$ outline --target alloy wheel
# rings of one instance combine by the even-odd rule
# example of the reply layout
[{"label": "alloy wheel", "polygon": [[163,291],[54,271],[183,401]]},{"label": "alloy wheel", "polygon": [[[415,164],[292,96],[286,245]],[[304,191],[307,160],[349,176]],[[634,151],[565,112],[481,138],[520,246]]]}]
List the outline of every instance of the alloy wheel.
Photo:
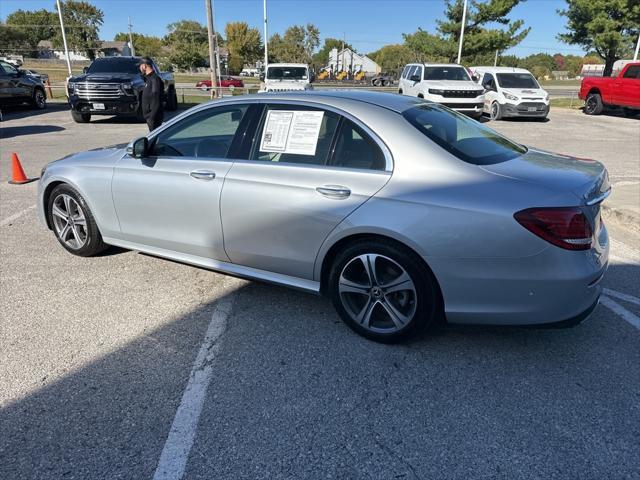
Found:
[{"label": "alloy wheel", "polygon": [[37,107],[40,108],[44,108],[46,104],[46,99],[44,93],[39,90],[38,89],[35,93],[35,102]]},{"label": "alloy wheel", "polygon": [[77,250],[83,247],[88,240],[87,223],[85,215],[81,207],[75,199],[67,194],[60,194],[54,200],[51,212],[55,230],[58,237],[65,245],[72,249]]},{"label": "alloy wheel", "polygon": [[587,113],[591,113],[595,110],[597,106],[597,102],[595,97],[591,94],[587,99],[585,105],[585,109]]},{"label": "alloy wheel", "polygon": [[383,255],[369,253],[358,256],[349,261],[342,270],[339,279],[338,290],[341,302],[350,317],[359,325],[373,332],[380,333],[394,333],[406,327],[412,320],[416,312],[417,302],[417,292],[413,281],[404,268],[395,261]]}]

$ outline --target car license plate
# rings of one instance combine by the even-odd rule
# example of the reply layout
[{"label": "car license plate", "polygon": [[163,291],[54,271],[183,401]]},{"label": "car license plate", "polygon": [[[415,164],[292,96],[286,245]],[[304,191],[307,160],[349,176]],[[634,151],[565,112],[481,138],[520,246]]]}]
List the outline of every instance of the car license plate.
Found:
[{"label": "car license plate", "polygon": [[537,107],[528,107],[528,112],[535,112],[537,109]]},{"label": "car license plate", "polygon": [[94,110],[105,110],[105,105],[102,103],[93,103],[92,105]]}]

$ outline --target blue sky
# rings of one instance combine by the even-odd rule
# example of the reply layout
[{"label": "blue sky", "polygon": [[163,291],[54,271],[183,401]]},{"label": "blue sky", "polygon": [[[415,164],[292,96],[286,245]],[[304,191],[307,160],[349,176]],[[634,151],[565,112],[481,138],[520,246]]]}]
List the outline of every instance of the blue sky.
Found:
[{"label": "blue sky", "polygon": [[[278,32],[282,33],[289,25],[313,23],[320,29],[321,37],[343,37],[360,52],[374,51],[385,44],[402,42],[402,33],[412,33],[420,27],[428,31],[434,31],[437,19],[442,17],[444,9],[444,0],[268,0],[269,35]],[[103,10],[105,16],[100,35],[103,40],[112,40],[116,32],[127,30],[127,17],[130,15],[136,32],[161,36],[166,32],[166,25],[180,19],[194,19],[206,25],[204,0],[90,0],[93,4]],[[557,14],[556,10],[565,6],[564,0],[529,0],[515,7],[511,14],[512,19],[523,19],[532,29],[527,38],[517,47],[508,52],[523,56],[542,51],[549,53],[582,54],[582,50],[578,46],[564,44],[556,40],[556,35],[564,30],[565,19]],[[222,29],[228,21],[245,21],[262,32],[263,0],[213,0],[216,27]],[[18,9],[53,9],[56,0],[1,0],[0,5],[0,18],[4,19],[8,14]]]}]

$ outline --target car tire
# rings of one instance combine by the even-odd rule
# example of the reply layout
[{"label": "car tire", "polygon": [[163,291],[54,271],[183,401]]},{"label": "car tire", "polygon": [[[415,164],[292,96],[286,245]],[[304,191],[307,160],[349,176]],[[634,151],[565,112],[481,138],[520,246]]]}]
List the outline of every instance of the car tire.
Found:
[{"label": "car tire", "polygon": [[404,90],[400,89],[398,90],[398,94],[403,95],[403,91]]},{"label": "car tire", "polygon": [[47,208],[48,221],[59,243],[69,252],[75,255],[85,257],[93,256],[105,250],[107,246],[103,240],[92,213],[82,196],[72,187],[66,184],[61,184],[54,188],[48,199]]},{"label": "car tire", "polygon": [[603,104],[602,99],[599,93],[590,93],[585,100],[584,113],[588,115],[598,115],[602,113],[604,109],[604,105]]},{"label": "car tire", "polygon": [[[335,308],[342,320],[355,332],[369,339],[384,343],[393,343],[407,338],[423,330],[433,324],[441,311],[441,295],[434,276],[418,255],[400,244],[393,241],[381,239],[356,241],[345,248],[334,259],[328,278],[327,290]],[[368,271],[374,271],[373,276],[369,275]]]},{"label": "car tire", "polygon": [[502,111],[501,106],[498,101],[494,101],[491,105],[490,114],[490,119],[493,121],[497,121],[502,119]]},{"label": "car tire", "polygon": [[35,108],[41,110],[46,108],[46,95],[44,91],[40,88],[35,88],[33,94],[32,99],[30,103]]},{"label": "car tire", "polygon": [[91,119],[91,114],[87,113],[83,113],[72,110],[71,111],[71,115],[74,122],[79,123],[89,123]]},{"label": "car tire", "polygon": [[167,107],[166,107],[168,111],[173,111],[177,110],[178,106],[178,102],[177,95],[176,91],[173,88],[169,90],[168,94],[167,103]]}]

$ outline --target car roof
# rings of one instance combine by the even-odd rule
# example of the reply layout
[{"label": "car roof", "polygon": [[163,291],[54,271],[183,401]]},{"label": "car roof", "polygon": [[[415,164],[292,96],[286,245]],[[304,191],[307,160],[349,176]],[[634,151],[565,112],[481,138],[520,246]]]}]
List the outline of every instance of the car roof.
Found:
[{"label": "car roof", "polygon": [[490,73],[531,73],[527,69],[521,68],[511,67],[507,67],[480,66],[476,67],[469,67],[473,71],[480,71]]},{"label": "car roof", "polygon": [[266,66],[269,67],[303,67],[308,68],[308,64],[298,63],[270,63]]},{"label": "car roof", "polygon": [[462,65],[453,63],[412,63],[407,65],[414,65],[430,67],[455,67],[466,68]]},{"label": "car roof", "polygon": [[342,100],[346,103],[353,102],[359,102],[368,104],[387,109],[395,112],[400,113],[412,107],[423,104],[424,100],[414,97],[382,92],[354,90],[350,89],[340,90],[331,90],[314,91],[273,93],[263,93],[248,95],[238,96],[225,100],[212,100],[217,103],[228,102],[240,102],[244,100],[267,102],[270,100],[277,101],[284,101],[288,100],[324,103],[329,103],[339,107]]}]

